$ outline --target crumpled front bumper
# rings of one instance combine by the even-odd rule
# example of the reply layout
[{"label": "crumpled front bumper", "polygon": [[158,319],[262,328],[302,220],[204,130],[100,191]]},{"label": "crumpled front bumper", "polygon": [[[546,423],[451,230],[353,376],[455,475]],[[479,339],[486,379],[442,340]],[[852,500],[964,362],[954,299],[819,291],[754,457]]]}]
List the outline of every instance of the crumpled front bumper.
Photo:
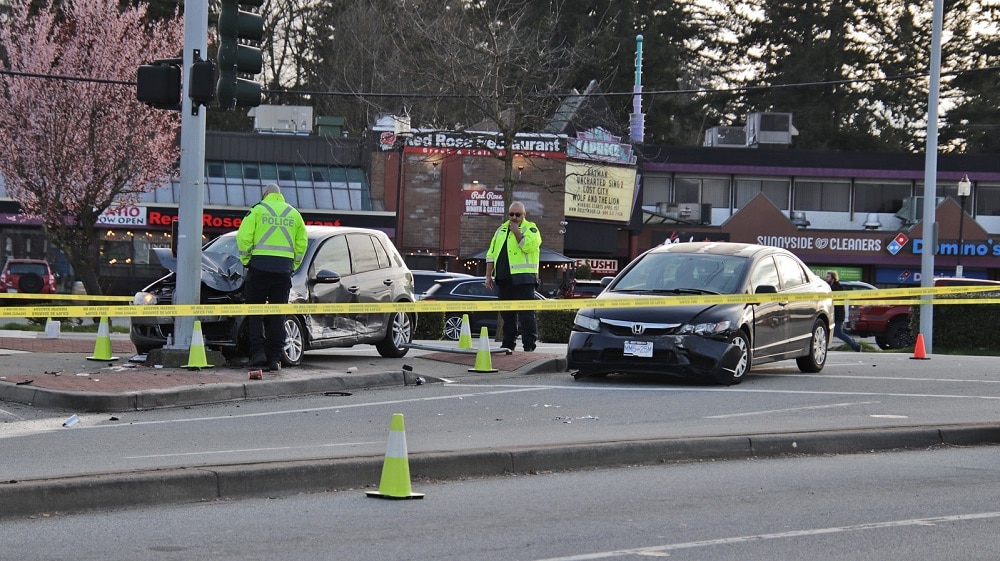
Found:
[{"label": "crumpled front bumper", "polygon": [[637,374],[666,375],[717,381],[724,380],[735,367],[740,357],[740,348],[725,341],[694,335],[667,335],[656,337],[638,337],[634,339],[653,342],[653,357],[624,356],[624,344],[627,338],[598,333],[572,331],[567,349],[567,368],[586,374],[620,373]]}]

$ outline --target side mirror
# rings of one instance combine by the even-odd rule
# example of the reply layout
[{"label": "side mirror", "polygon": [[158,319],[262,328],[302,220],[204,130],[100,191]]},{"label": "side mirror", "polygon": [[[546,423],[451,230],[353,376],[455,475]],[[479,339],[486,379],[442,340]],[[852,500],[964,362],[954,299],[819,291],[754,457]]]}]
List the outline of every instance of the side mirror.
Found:
[{"label": "side mirror", "polygon": [[338,283],[342,280],[338,273],[327,270],[321,270],[317,273],[315,278],[310,280],[312,283],[319,284],[331,284]]}]

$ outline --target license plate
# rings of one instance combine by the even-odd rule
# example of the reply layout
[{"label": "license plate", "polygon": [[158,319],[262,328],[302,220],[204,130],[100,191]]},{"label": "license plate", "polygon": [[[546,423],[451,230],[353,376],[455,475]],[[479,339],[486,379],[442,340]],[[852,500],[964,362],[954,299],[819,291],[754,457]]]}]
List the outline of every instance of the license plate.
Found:
[{"label": "license plate", "polygon": [[653,356],[653,343],[646,341],[625,341],[624,346],[624,356],[631,356],[648,358]]},{"label": "license plate", "polygon": [[15,288],[8,288],[7,291],[9,293],[16,293],[19,291]]}]

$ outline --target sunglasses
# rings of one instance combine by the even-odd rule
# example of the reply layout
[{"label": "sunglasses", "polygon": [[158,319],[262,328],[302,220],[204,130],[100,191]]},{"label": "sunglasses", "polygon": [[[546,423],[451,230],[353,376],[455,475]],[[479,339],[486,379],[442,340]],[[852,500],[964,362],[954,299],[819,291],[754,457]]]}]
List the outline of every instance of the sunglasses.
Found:
[{"label": "sunglasses", "polygon": [[510,217],[521,217],[523,213],[511,212],[509,214]]}]

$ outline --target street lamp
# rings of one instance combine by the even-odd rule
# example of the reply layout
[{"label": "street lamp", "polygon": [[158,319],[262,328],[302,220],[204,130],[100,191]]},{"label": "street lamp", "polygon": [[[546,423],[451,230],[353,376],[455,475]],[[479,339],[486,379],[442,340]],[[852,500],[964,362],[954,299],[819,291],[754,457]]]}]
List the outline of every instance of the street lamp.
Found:
[{"label": "street lamp", "polygon": [[964,251],[964,245],[963,230],[965,211],[965,205],[966,199],[971,193],[971,188],[972,184],[967,174],[964,174],[962,179],[957,183],[957,193],[960,199],[961,205],[961,210],[959,228],[959,243],[956,270],[956,277],[963,278],[963,268],[961,264],[962,255]]}]

